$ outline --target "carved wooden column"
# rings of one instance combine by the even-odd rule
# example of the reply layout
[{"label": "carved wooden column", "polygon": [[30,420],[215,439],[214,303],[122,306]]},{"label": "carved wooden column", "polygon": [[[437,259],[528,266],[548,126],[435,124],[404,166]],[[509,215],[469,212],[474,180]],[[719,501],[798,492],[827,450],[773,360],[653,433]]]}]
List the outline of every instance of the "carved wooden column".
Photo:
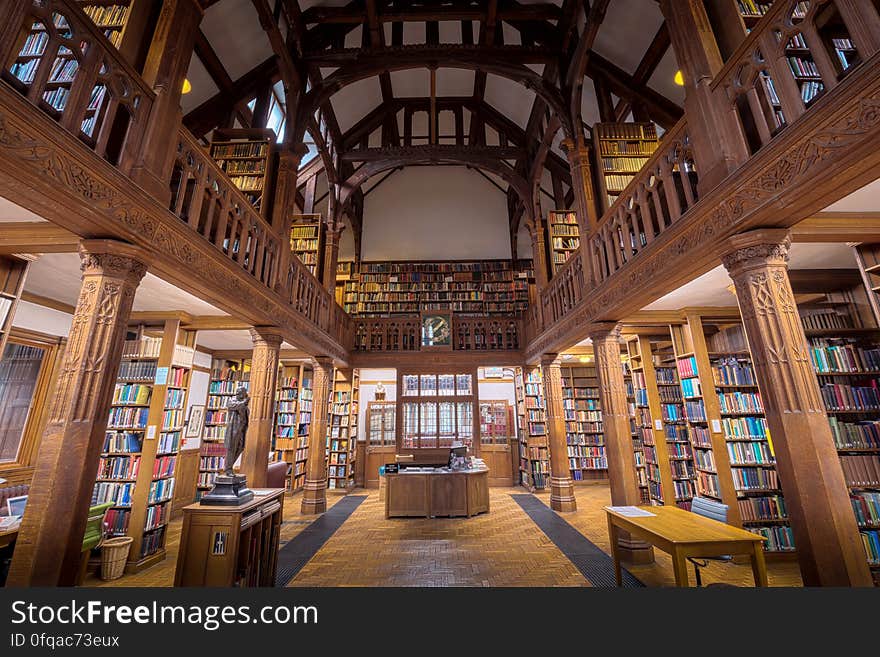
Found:
[{"label": "carved wooden column", "polygon": [[[593,326],[590,332],[596,363],[612,505],[637,505],[641,503],[636,472],[625,385],[620,355],[620,325],[616,323],[601,323]],[[630,538],[629,533],[619,533],[619,549],[622,558],[632,563],[649,563],[654,560],[652,547],[648,544]]]},{"label": "carved wooden column", "polygon": [[713,188],[731,171],[748,158],[748,151],[737,127],[737,119],[724,94],[712,92],[711,84],[724,65],[703,2],[672,0],[661,0],[660,5],[667,24],[677,60],[684,77],[686,94],[684,106],[689,132],[693,142],[694,154],[700,175],[699,185],[703,192]]},{"label": "carved wooden column", "polygon": [[333,295],[335,291],[336,279],[336,269],[337,265],[340,239],[346,225],[340,220],[327,225],[325,236],[325,245],[323,257],[323,286]]},{"label": "carved wooden column", "polygon": [[280,346],[283,340],[276,327],[255,327],[250,329],[253,346],[249,393],[249,424],[246,436],[245,449],[242,455],[241,471],[247,478],[248,486],[256,488],[266,488],[268,461],[274,427],[274,406]]},{"label": "carved wooden column", "polygon": [[533,264],[536,286],[539,294],[546,288],[549,278],[549,274],[547,264],[543,222],[539,215],[536,219],[526,218],[525,223],[531,239],[533,255]]},{"label": "carved wooden column", "polygon": [[301,510],[302,514],[314,514],[326,511],[327,472],[325,458],[329,395],[333,376],[333,360],[327,357],[314,358],[313,379],[312,419],[309,431],[309,447]]},{"label": "carved wooden column", "polygon": [[550,496],[551,508],[556,511],[575,511],[577,507],[569,466],[563,403],[562,378],[561,370],[556,354],[545,354],[540,357],[546,409],[548,442],[551,472],[550,483],[551,494]]},{"label": "carved wooden column", "polygon": [[287,149],[279,151],[279,164],[275,187],[271,221],[273,228],[277,234],[281,244],[276,289],[282,289],[286,284],[292,253],[290,246],[290,236],[292,219],[296,211],[296,196],[299,166],[303,157],[307,152],[307,148],[303,143],[291,149]]},{"label": "carved wooden column", "polygon": [[132,179],[162,202],[170,199],[169,179],[177,140],[177,134],[182,122],[180,103],[183,83],[193,52],[196,33],[202,17],[202,10],[197,0],[165,0],[162,7],[144,68],[143,77],[146,83],[151,86],[156,94],[138,161],[132,171]]},{"label": "carved wooden column", "polygon": [[74,315],[29,494],[27,509],[21,527],[8,580],[9,586],[51,586],[75,584],[81,554],[82,542],[112,396],[135,291],[146,270],[144,254],[134,246],[108,240],[90,240],[81,242],[82,284]]},{"label": "carved wooden column", "polygon": [[593,186],[591,170],[592,170],[589,147],[583,146],[577,146],[572,139],[565,139],[560,143],[568,158],[574,194],[577,206],[578,219],[582,243],[586,242],[586,236],[592,233],[598,223],[600,217],[598,211]]},{"label": "carved wooden column", "polygon": [[794,533],[798,558],[805,586],[870,586],[872,582],[841,467],[832,436],[817,380],[810,363],[808,347],[787,273],[787,264],[790,241],[788,233],[782,230],[757,230],[735,236],[728,241],[729,250],[722,260],[734,282],[776,456],[778,470]]}]

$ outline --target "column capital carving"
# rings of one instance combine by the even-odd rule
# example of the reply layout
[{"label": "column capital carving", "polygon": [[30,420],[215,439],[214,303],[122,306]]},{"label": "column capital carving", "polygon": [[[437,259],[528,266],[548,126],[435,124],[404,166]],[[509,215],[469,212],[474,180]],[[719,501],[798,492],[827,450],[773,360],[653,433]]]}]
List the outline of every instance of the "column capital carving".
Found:
[{"label": "column capital carving", "polygon": [[790,231],[782,229],[763,229],[743,233],[733,236],[726,243],[728,251],[721,256],[722,263],[729,273],[733,274],[756,266],[777,265],[785,265],[788,260],[791,242]]},{"label": "column capital carving", "polygon": [[103,275],[127,280],[135,284],[141,280],[147,271],[147,257],[145,252],[138,247],[127,243],[110,240],[82,240],[80,244],[79,251],[81,262],[81,270],[84,275]]},{"label": "column capital carving", "polygon": [[328,356],[316,356],[311,358],[314,365],[323,369],[332,369],[334,365],[333,364],[333,358]]},{"label": "column capital carving", "polygon": [[267,346],[275,349],[279,349],[283,341],[283,337],[280,331],[277,327],[270,327],[261,326],[257,327],[251,327],[249,331],[254,346]]},{"label": "column capital carving", "polygon": [[298,172],[302,159],[307,152],[307,149],[304,144],[300,144],[289,149],[284,149],[279,151],[279,172]]},{"label": "column capital carving", "polygon": [[601,322],[590,325],[589,336],[594,344],[601,340],[614,339],[612,340],[619,341],[621,334],[622,324],[619,322]]}]

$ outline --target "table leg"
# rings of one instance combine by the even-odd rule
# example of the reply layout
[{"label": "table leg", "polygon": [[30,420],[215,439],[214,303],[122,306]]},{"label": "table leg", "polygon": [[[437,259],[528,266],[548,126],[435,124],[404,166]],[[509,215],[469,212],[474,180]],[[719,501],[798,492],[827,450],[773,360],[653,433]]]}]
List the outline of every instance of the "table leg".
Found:
[{"label": "table leg", "polygon": [[679,549],[674,548],[672,554],[675,581],[677,587],[688,587],[689,585],[687,567],[687,563],[685,555],[681,553]]},{"label": "table leg", "polygon": [[611,515],[608,513],[608,528],[611,553],[613,560],[617,587],[622,586],[622,574],[618,549],[618,538],[617,529],[613,522]]},{"label": "table leg", "polygon": [[769,586],[762,543],[755,542],[751,559],[752,569],[756,587],[765,587]]}]

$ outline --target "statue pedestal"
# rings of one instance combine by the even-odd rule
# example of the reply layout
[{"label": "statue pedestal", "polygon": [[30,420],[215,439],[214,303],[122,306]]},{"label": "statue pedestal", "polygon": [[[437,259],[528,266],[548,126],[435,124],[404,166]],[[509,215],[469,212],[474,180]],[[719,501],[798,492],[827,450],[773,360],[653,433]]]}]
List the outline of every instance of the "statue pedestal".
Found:
[{"label": "statue pedestal", "polygon": [[254,496],[253,492],[247,488],[245,475],[228,475],[222,474],[216,476],[214,482],[214,487],[207,494],[203,495],[200,501],[200,505],[238,506],[251,501]]}]

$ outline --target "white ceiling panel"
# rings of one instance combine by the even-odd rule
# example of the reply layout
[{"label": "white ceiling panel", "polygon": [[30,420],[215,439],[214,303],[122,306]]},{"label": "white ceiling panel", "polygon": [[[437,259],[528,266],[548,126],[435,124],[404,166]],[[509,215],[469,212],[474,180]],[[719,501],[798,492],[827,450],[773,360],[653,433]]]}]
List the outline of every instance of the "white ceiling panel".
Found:
[{"label": "white ceiling panel", "polygon": [[439,21],[439,37],[440,43],[461,43],[461,23],[458,21]]},{"label": "white ceiling panel", "polygon": [[825,211],[836,212],[880,212],[880,178],[829,206]]},{"label": "white ceiling panel", "polygon": [[644,0],[614,0],[609,6],[596,38],[593,50],[630,74],[634,73],[653,38],[663,22],[663,17],[657,3]]},{"label": "white ceiling panel", "polygon": [[426,25],[422,22],[411,22],[404,22],[403,33],[403,41],[404,45],[417,44],[424,44],[426,41]]},{"label": "white ceiling panel", "polygon": [[528,90],[523,86],[506,78],[501,77],[488,73],[484,99],[496,109],[509,118],[522,128],[526,128],[535,96],[534,92]]},{"label": "white ceiling panel", "polygon": [[331,97],[331,103],[341,131],[344,132],[348,130],[363,117],[382,102],[381,88],[377,77],[364,79],[344,87]]},{"label": "white ceiling panel", "polygon": [[346,48],[357,48],[361,47],[363,38],[363,30],[361,25],[358,25],[345,36],[344,44]]},{"label": "white ceiling panel", "polygon": [[582,119],[587,125],[591,126],[600,121],[600,117],[595,89],[591,79],[585,79],[582,92],[581,107],[581,111]]},{"label": "white ceiling panel", "polygon": [[260,24],[259,17],[251,0],[224,0],[213,5],[205,11],[201,24],[201,29],[214,49],[227,72],[234,81],[270,57],[273,52],[267,36]]},{"label": "white ceiling panel", "polygon": [[395,97],[426,97],[430,95],[430,72],[426,69],[408,69],[390,72],[393,92]]},{"label": "white ceiling panel", "polygon": [[187,72],[186,77],[189,81],[192,88],[190,92],[181,96],[181,108],[184,114],[188,113],[210,98],[217,93],[219,89],[195,53],[193,53]]},{"label": "white ceiling panel", "polygon": [[436,75],[437,96],[471,96],[473,92],[475,72],[471,70],[446,68],[438,68]]},{"label": "white ceiling panel", "polygon": [[0,223],[19,222],[45,222],[43,218],[28,210],[0,196]]},{"label": "white ceiling panel", "polygon": [[[45,297],[71,305],[75,305],[79,295],[81,284],[80,259],[77,253],[52,253],[43,255],[30,265],[24,289],[33,294]],[[141,282],[135,294],[133,311],[164,311],[179,310],[198,315],[221,315],[226,314],[218,308],[159,278],[148,272]]]},{"label": "white ceiling panel", "polygon": [[522,45],[521,36],[519,31],[507,22],[503,20],[502,25],[502,29],[504,45]]}]

